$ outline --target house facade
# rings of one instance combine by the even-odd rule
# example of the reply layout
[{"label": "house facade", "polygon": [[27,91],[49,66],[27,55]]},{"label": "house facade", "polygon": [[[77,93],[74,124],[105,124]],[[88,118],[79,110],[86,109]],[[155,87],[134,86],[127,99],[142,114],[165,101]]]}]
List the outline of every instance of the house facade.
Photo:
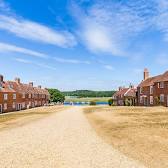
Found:
[{"label": "house facade", "polygon": [[160,75],[152,77],[149,77],[149,72],[146,68],[144,71],[144,78],[142,82],[138,85],[137,92],[137,101],[139,106],[155,106],[159,105],[168,106],[168,71]]},{"label": "house facade", "polygon": [[136,105],[136,88],[134,88],[131,84],[129,88],[127,88],[119,87],[119,90],[113,95],[113,99],[114,105],[121,106],[132,106]]},{"label": "house facade", "polygon": [[30,84],[25,84],[21,83],[20,78],[15,78],[15,80],[13,81],[4,81],[4,79],[2,75],[0,75],[0,113],[8,112],[13,111],[17,111],[30,108],[42,106],[49,103],[50,95],[47,89],[42,89],[41,86],[35,87],[33,86],[33,82],[28,83]]}]

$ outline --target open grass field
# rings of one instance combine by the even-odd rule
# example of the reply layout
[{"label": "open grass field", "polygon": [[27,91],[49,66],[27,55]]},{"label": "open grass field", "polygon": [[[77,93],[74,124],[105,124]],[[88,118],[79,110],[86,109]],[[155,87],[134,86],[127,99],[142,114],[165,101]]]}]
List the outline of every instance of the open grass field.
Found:
[{"label": "open grass field", "polygon": [[0,114],[0,130],[5,129],[3,128],[8,128],[18,126],[20,126],[32,121],[43,117],[65,109],[70,107],[60,106],[49,106],[45,107],[42,107],[34,108],[26,110],[19,111],[6,113]]},{"label": "open grass field", "polygon": [[92,101],[99,102],[108,102],[108,100],[112,97],[91,97],[89,98],[66,98],[66,100],[64,101],[71,102],[88,102]]},{"label": "open grass field", "polygon": [[89,121],[99,135],[106,141],[118,150],[130,157],[139,161],[148,167],[153,168],[168,168],[168,109],[164,107],[153,107],[149,108],[143,107],[109,107],[90,107],[83,109]]}]

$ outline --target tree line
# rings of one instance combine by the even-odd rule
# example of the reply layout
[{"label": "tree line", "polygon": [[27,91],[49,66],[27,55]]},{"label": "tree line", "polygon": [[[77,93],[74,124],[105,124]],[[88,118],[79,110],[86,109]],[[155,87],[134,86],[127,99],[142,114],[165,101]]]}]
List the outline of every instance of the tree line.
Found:
[{"label": "tree line", "polygon": [[61,93],[65,96],[73,96],[81,98],[88,97],[112,97],[112,95],[116,92],[114,91],[98,91],[84,90],[78,90],[74,91],[66,91]]}]

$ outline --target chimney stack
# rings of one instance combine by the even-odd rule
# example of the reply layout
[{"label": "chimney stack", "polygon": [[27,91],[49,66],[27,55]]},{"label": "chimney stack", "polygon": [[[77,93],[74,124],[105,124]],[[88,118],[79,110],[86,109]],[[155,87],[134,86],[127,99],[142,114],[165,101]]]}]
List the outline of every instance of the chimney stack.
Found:
[{"label": "chimney stack", "polygon": [[0,75],[0,82],[3,82],[3,75]]},{"label": "chimney stack", "polygon": [[147,68],[145,68],[144,71],[144,80],[148,79],[149,77],[149,72]]},{"label": "chimney stack", "polygon": [[134,85],[130,83],[129,88],[132,89],[134,88]]},{"label": "chimney stack", "polygon": [[15,78],[15,82],[19,84],[20,84],[20,78]]},{"label": "chimney stack", "polygon": [[33,87],[33,82],[29,82],[29,85]]},{"label": "chimney stack", "polygon": [[122,89],[121,85],[119,88],[119,91],[123,90]]},{"label": "chimney stack", "polygon": [[41,89],[41,85],[39,85],[38,88]]}]

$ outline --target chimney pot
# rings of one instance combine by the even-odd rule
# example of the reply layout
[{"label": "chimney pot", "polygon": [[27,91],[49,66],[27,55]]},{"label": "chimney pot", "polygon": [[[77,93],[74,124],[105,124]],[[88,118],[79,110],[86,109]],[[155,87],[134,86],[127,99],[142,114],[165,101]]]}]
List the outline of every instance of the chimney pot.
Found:
[{"label": "chimney pot", "polygon": [[0,82],[3,82],[3,75],[0,75]]},{"label": "chimney pot", "polygon": [[16,81],[19,85],[20,83],[20,78],[15,78],[15,83]]},{"label": "chimney pot", "polygon": [[144,80],[148,79],[149,77],[149,72],[147,68],[145,68],[144,71]]},{"label": "chimney pot", "polygon": [[33,82],[29,82],[29,85],[33,87]]}]

